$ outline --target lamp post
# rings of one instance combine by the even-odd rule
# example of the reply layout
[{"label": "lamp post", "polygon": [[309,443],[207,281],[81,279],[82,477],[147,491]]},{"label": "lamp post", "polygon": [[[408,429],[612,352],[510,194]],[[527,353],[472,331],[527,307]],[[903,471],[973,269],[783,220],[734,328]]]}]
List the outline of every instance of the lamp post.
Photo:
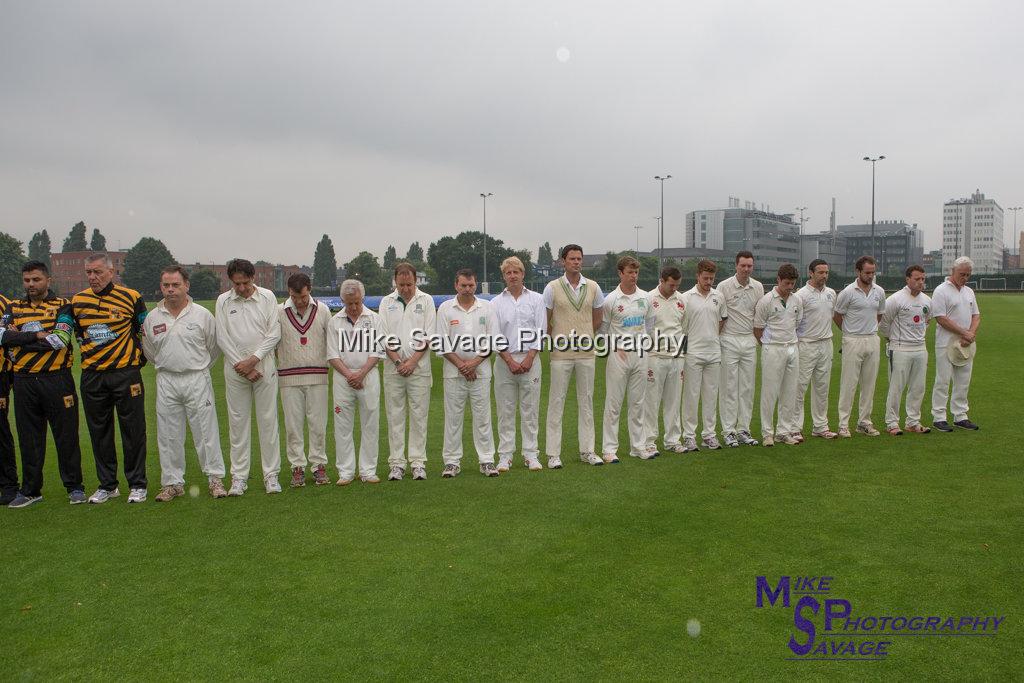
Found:
[{"label": "lamp post", "polygon": [[484,293],[489,293],[488,289],[487,266],[487,239],[486,212],[487,198],[494,195],[489,192],[485,194],[480,192],[480,196],[483,200],[483,231],[484,235],[483,252],[483,282],[481,292]]},{"label": "lamp post", "polygon": [[669,173],[664,176],[654,176],[654,179],[660,182],[661,188],[661,197],[660,214],[661,218],[659,226],[659,252],[658,261],[660,270],[663,264],[664,238],[664,181],[673,178]]},{"label": "lamp post", "polygon": [[872,166],[872,193],[871,216],[871,256],[875,256],[875,167],[877,162],[886,158],[883,154],[875,158],[867,156],[863,157],[863,160],[871,162]]},{"label": "lamp post", "polygon": [[805,218],[804,217],[804,211],[809,207],[796,207],[795,210],[800,212],[800,223],[799,234],[802,238]]},{"label": "lamp post", "polygon": [[639,257],[639,231],[644,227],[636,224],[633,228],[635,232],[636,236],[636,252]]},{"label": "lamp post", "polygon": [[1021,205],[1016,207],[1009,207],[1008,210],[1013,212],[1014,216],[1013,232],[1014,236],[1013,241],[1013,248],[1017,249],[1018,255],[1017,269],[1021,269],[1020,252],[1017,229],[1017,213],[1022,209]]}]

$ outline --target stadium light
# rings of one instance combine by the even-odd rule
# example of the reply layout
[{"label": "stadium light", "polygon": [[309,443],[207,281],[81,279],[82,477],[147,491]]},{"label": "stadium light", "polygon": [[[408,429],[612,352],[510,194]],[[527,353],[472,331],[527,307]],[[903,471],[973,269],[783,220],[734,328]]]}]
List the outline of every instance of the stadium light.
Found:
[{"label": "stadium light", "polygon": [[654,175],[654,179],[660,181],[661,187],[661,207],[660,214],[661,218],[659,228],[659,273],[663,264],[664,238],[664,181],[672,178],[671,174],[667,174],[663,176]]},{"label": "stadium light", "polygon": [[886,158],[883,154],[876,158],[872,158],[868,156],[863,157],[863,160],[871,162],[872,166],[872,192],[871,215],[871,256],[875,257],[875,167],[877,162]]}]

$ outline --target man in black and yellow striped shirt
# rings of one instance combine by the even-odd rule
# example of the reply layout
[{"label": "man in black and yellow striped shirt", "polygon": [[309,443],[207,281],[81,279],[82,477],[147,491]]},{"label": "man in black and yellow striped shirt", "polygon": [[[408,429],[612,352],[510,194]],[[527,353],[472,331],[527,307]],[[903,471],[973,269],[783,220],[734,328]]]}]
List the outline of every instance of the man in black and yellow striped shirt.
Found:
[{"label": "man in black and yellow striped shirt", "polygon": [[[9,421],[9,399],[11,379],[11,364],[5,349],[0,351],[0,505],[8,505],[14,500],[18,492],[18,480],[13,438]],[[10,302],[6,297],[0,295],[0,320],[3,320]],[[7,331],[5,323],[0,322],[0,344]]]},{"label": "man in black and yellow striped shirt", "polygon": [[25,298],[8,302],[1,320],[6,330],[2,342],[12,362],[16,421],[22,460],[23,481],[20,497],[11,503],[11,507],[25,507],[41,500],[47,423],[52,431],[57,452],[59,473],[72,504],[85,503],[78,429],[79,421],[77,392],[71,372],[73,323],[69,300],[57,297],[49,288],[51,280],[46,264],[32,260],[21,267]]},{"label": "man in black and yellow striped shirt", "polygon": [[117,458],[114,435],[114,415],[116,410],[123,445],[124,471],[130,489],[128,503],[145,502],[147,493],[146,466],[146,425],[144,390],[140,369],[145,363],[139,336],[147,309],[138,291],[113,283],[114,269],[107,254],[97,253],[86,260],[86,273],[91,287],[73,296],[71,309],[81,353],[81,390],[84,410],[95,458],[99,487],[89,503],[102,503],[118,495]]}]

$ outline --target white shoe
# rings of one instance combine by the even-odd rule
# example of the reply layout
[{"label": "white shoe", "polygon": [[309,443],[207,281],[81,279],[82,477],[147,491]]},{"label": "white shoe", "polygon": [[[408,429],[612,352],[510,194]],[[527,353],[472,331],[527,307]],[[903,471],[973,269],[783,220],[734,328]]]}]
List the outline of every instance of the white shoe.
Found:
[{"label": "white shoe", "polygon": [[639,454],[631,453],[631,456],[644,460],[649,460],[657,457],[659,453],[651,447],[649,447],[640,452]]},{"label": "white shoe", "polygon": [[682,453],[694,452],[699,450],[695,438],[691,437],[687,437],[683,439],[682,448]]},{"label": "white shoe", "polygon": [[725,446],[731,448],[735,448],[739,446],[739,441],[735,433],[728,433],[724,435],[724,442]]},{"label": "white shoe", "polygon": [[559,456],[549,456],[547,465],[549,469],[561,469],[563,466]]},{"label": "white shoe", "polygon": [[765,447],[774,447],[774,436],[770,434],[763,436],[762,445]]},{"label": "white shoe", "polygon": [[494,464],[490,462],[484,462],[479,464],[479,468],[482,475],[489,477],[495,477],[499,476],[500,469],[496,468]]},{"label": "white shoe", "polygon": [[146,501],[147,497],[147,489],[141,488],[134,488],[136,489],[131,489],[127,501],[129,503],[141,503]]},{"label": "white shoe", "polygon": [[539,471],[543,469],[543,467],[540,462],[537,458],[530,458],[525,461],[526,467],[531,471]]},{"label": "white shoe", "polygon": [[398,481],[403,479],[405,471],[403,467],[397,466],[392,466],[389,471],[388,480],[391,481]]},{"label": "white shoe", "polygon": [[778,437],[778,441],[783,444],[788,445],[797,445],[801,443],[801,440],[797,439],[793,434],[783,434]]},{"label": "white shoe", "polygon": [[110,499],[115,498],[120,496],[119,488],[116,488],[112,491],[108,491],[103,489],[99,489],[87,500],[91,504],[101,504],[106,502]]},{"label": "white shoe", "polygon": [[497,467],[497,471],[500,473],[508,472],[511,468],[511,456],[501,456],[498,460]]},{"label": "white shoe", "polygon": [[281,494],[282,488],[276,475],[272,475],[265,478],[265,489],[267,494]]},{"label": "white shoe", "polygon": [[234,497],[243,496],[247,489],[247,481],[240,479],[233,479],[227,495]]},{"label": "white shoe", "polygon": [[620,462],[616,454],[612,453],[613,454],[604,454],[602,457],[603,462],[607,464],[616,464]]},{"label": "white shoe", "polygon": [[740,445],[751,446],[758,446],[758,441],[753,438],[749,432],[745,430],[742,430],[736,434],[737,439]]},{"label": "white shoe", "polygon": [[421,466],[414,466],[412,469],[412,476],[413,480],[426,480],[427,476],[425,467]]},{"label": "white shoe", "polygon": [[665,447],[668,452],[680,454],[687,452],[684,448],[683,444],[680,443]]},{"label": "white shoe", "polygon": [[722,448],[718,441],[716,435],[710,435],[702,438],[702,443],[705,448],[712,450],[717,450]]},{"label": "white shoe", "polygon": [[599,466],[604,464],[604,460],[592,452],[588,453],[581,453],[580,458],[581,462],[591,465],[595,466]]}]

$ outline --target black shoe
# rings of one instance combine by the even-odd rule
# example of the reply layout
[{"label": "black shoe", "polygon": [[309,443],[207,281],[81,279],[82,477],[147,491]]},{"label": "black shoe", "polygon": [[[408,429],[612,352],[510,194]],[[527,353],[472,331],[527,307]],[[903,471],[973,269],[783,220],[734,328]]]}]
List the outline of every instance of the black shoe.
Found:
[{"label": "black shoe", "polygon": [[953,428],[945,421],[937,421],[933,423],[933,427],[937,430],[943,432],[952,432]]},{"label": "black shoe", "polygon": [[14,501],[18,494],[18,490],[13,490],[11,491],[4,491],[0,496],[0,506],[10,505],[9,504]]},{"label": "black shoe", "polygon": [[979,430],[979,426],[975,424],[968,419],[958,421],[954,422],[954,425],[963,429],[975,431]]}]

